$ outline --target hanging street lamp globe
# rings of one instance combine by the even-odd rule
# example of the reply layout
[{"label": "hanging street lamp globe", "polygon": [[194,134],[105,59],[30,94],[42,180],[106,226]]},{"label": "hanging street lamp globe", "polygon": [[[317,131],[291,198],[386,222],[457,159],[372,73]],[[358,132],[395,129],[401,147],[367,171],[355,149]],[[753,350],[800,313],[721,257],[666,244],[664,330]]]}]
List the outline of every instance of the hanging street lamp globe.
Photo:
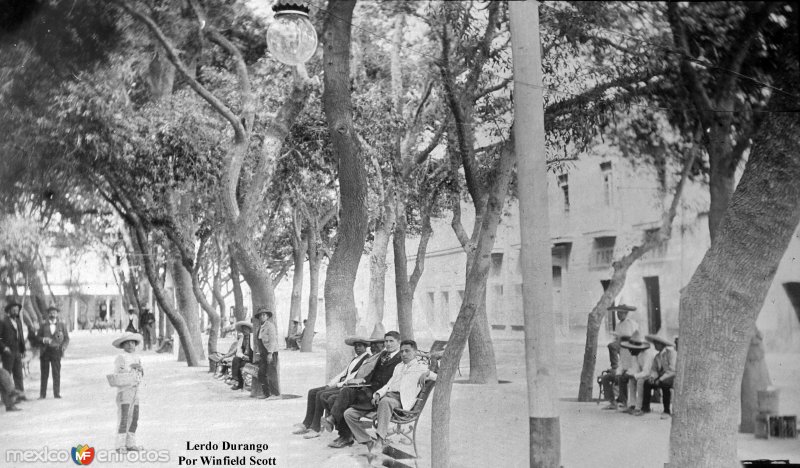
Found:
[{"label": "hanging street lamp globe", "polygon": [[266,34],[268,48],[275,59],[290,66],[295,66],[305,63],[314,55],[318,42],[316,31],[309,18],[309,9],[305,1],[299,0],[278,0],[273,9],[275,15],[272,23],[269,27]]}]

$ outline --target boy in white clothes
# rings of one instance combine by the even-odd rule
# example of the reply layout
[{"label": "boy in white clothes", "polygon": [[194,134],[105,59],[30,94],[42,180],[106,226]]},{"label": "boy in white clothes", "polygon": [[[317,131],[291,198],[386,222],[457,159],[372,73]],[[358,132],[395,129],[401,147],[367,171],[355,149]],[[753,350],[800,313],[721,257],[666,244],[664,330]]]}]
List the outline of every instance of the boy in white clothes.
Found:
[{"label": "boy in white clothes", "polygon": [[117,387],[116,399],[118,418],[116,445],[117,451],[121,452],[142,450],[142,448],[136,445],[135,434],[138,425],[139,411],[139,388],[143,375],[143,370],[140,358],[135,352],[136,346],[142,343],[143,339],[142,335],[130,332],[115,340],[112,345],[125,351],[114,359],[114,374],[134,374],[133,384]]}]

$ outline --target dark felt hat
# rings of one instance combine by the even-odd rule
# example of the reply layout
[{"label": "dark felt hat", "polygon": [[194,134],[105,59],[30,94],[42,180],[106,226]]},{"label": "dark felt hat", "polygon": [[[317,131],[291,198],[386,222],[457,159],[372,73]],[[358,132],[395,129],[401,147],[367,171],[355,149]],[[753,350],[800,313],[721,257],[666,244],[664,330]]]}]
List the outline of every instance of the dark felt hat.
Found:
[{"label": "dark felt hat", "polygon": [[625,312],[629,312],[637,310],[636,307],[631,306],[624,304],[621,304],[617,305],[613,305],[607,308],[607,310]]},{"label": "dark felt hat", "polygon": [[21,304],[14,301],[12,301],[5,305],[4,310],[7,314],[12,307],[18,307],[21,311],[22,307],[22,305]]}]

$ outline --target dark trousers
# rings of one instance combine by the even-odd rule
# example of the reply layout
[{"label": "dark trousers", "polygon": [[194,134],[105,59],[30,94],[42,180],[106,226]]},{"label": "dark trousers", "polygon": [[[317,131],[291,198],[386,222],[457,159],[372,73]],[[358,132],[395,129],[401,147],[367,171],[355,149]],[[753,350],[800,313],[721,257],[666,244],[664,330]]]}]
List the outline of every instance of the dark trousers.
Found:
[{"label": "dark trousers", "polygon": [[325,410],[325,401],[333,395],[338,394],[340,390],[339,388],[330,388],[326,386],[313,388],[308,391],[307,408],[304,420],[302,424],[306,427],[318,432],[321,430],[320,422]]},{"label": "dark trousers", "polygon": [[50,370],[52,367],[53,385],[53,393],[55,397],[60,397],[60,380],[61,360],[61,356],[48,353],[44,353],[40,357],[41,380],[40,381],[40,397],[44,398],[46,396],[48,381]]},{"label": "dark trousers", "polygon": [[152,347],[152,325],[142,325],[143,345],[143,350],[150,350]]},{"label": "dark trousers", "polygon": [[0,369],[0,399],[6,408],[9,409],[13,407],[15,403],[15,388],[12,376],[5,369]]},{"label": "dark trousers", "polygon": [[12,351],[9,353],[2,353],[2,364],[4,369],[11,373],[14,381],[15,388],[20,392],[24,392],[22,358],[24,354]]},{"label": "dark trousers", "polygon": [[611,403],[615,402],[614,393],[614,387],[618,387],[618,395],[616,399],[617,403],[627,404],[627,375],[617,375],[613,373],[605,374],[601,379],[601,384],[603,387],[603,392],[607,400]]},{"label": "dark trousers", "polygon": [[[334,418],[336,427],[339,433],[340,437],[347,438],[352,438],[352,433],[344,418],[344,413],[350,406],[363,405],[370,403],[372,393],[369,387],[359,388],[350,388],[346,387],[341,389],[332,406],[330,412]],[[369,397],[367,394],[369,391]]]},{"label": "dark trousers", "polygon": [[644,382],[644,391],[642,407],[642,411],[649,412],[650,408],[652,389],[657,388],[662,388],[662,401],[665,415],[671,413],[670,404],[671,406],[671,390],[673,387],[674,379],[670,379],[664,383],[664,381],[651,384],[647,381]]},{"label": "dark trousers", "polygon": [[[130,408],[130,404],[122,404],[120,407],[120,413],[118,429],[118,434],[131,433],[135,433],[138,426],[139,412],[139,404],[134,404],[132,411]],[[130,420],[128,419],[130,415]]]},{"label": "dark trousers", "polygon": [[273,358],[271,363],[267,362],[266,355],[262,355],[259,362],[259,367],[258,378],[263,390],[264,396],[279,396],[280,394],[278,379],[278,374],[277,370],[278,366],[278,352],[271,353]]},{"label": "dark trousers", "polygon": [[232,361],[232,375],[233,379],[237,382],[238,386],[243,387],[244,383],[242,373],[242,369],[246,363],[243,359],[238,357],[234,357]]}]

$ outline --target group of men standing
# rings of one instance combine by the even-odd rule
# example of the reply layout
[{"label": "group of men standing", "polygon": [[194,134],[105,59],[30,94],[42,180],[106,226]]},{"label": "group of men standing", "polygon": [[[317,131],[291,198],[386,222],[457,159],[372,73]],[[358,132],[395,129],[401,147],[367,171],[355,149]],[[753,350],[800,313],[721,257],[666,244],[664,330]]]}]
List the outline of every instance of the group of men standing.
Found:
[{"label": "group of men standing", "polygon": [[603,409],[620,410],[636,416],[641,416],[649,412],[654,389],[661,389],[664,411],[661,418],[666,419],[671,416],[671,392],[676,375],[677,355],[677,341],[670,340],[663,332],[653,335],[642,336],[637,323],[629,317],[629,313],[637,309],[623,304],[607,308],[616,312],[619,322],[615,331],[616,339],[608,346],[612,370],[601,378],[604,394],[610,404]]},{"label": "group of men standing", "polygon": [[[417,358],[417,343],[412,340],[401,340],[399,332],[389,331],[384,336],[371,338],[351,337],[346,339],[344,343],[354,347],[355,356],[344,370],[335,376],[324,386],[309,390],[306,414],[303,422],[296,425],[297,429],[293,434],[302,434],[306,438],[317,438],[322,431],[336,429],[339,435],[328,447],[341,448],[358,443],[367,445],[369,451],[380,451],[385,444],[390,421],[395,408],[410,410],[426,380],[436,380],[437,375]],[[362,417],[374,411],[377,413],[376,439],[371,438],[360,421]],[[372,354],[367,349],[368,345]]]},{"label": "group of men standing", "polygon": [[24,324],[21,317],[22,305],[12,301],[4,307],[5,317],[0,323],[0,350],[3,369],[0,373],[0,396],[7,411],[17,411],[21,409],[16,406],[17,401],[25,401],[23,362],[26,352],[35,347],[39,349],[40,371],[40,399],[46,398],[48,381],[51,373],[53,378],[52,390],[55,399],[61,398],[60,386],[61,366],[61,359],[69,343],[69,334],[66,326],[59,318],[59,309],[53,305],[47,308],[47,321],[41,324],[36,332]]}]

